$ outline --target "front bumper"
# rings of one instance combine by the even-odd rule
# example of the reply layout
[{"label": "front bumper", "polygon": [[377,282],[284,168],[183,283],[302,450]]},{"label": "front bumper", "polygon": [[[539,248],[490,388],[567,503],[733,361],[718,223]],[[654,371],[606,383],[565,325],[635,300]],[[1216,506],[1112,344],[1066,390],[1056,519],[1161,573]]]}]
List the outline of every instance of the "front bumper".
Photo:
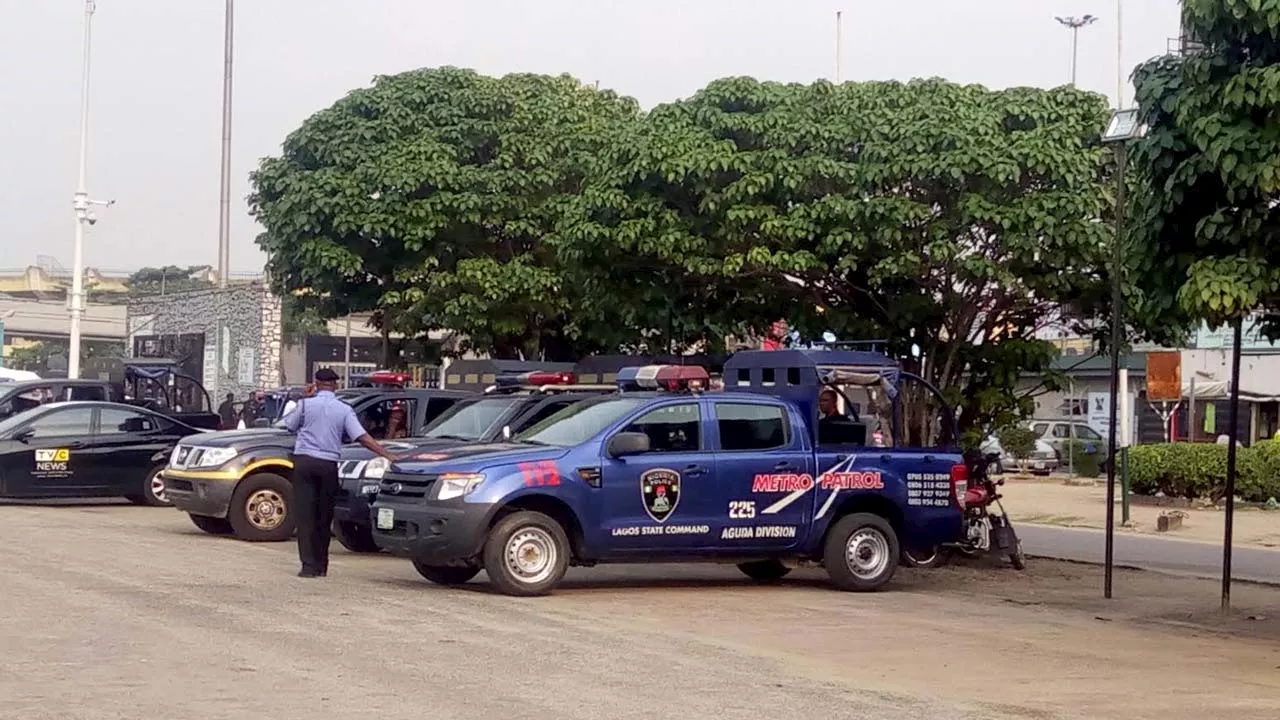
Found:
[{"label": "front bumper", "polygon": [[238,483],[238,478],[229,478],[219,474],[175,470],[167,468],[162,472],[166,497],[177,509],[192,514],[220,518],[228,517],[232,496]]},{"label": "front bumper", "polygon": [[358,493],[359,485],[349,487],[345,485],[339,495],[335,507],[335,521],[354,524],[360,526],[368,526],[372,524],[370,513],[374,496]]},{"label": "front bumper", "polygon": [[394,527],[389,530],[377,528],[376,517],[372,519],[374,541],[381,548],[394,555],[408,557],[428,565],[449,566],[467,564],[481,552],[486,538],[488,525],[496,506],[487,504],[469,503],[458,501],[426,501],[413,504],[376,502],[372,509],[373,516],[385,508],[394,512]]}]

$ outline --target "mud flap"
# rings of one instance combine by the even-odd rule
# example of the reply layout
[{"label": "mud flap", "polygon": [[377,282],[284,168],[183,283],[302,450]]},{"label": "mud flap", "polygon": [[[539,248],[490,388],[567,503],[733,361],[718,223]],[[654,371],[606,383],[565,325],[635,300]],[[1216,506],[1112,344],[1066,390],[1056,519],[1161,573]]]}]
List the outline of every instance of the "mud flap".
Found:
[{"label": "mud flap", "polygon": [[1015,532],[1011,526],[1007,525],[992,527],[991,534],[991,550],[998,550],[1001,554],[1015,552],[1017,545],[1017,537]]}]

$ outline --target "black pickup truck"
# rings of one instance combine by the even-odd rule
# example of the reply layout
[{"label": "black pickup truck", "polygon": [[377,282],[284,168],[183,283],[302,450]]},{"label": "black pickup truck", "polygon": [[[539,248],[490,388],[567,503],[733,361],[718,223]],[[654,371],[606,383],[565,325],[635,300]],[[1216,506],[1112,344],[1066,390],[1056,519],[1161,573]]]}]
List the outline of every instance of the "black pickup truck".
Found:
[{"label": "black pickup truck", "polygon": [[[295,520],[289,509],[292,497],[291,475],[293,466],[290,456],[296,439],[278,421],[273,427],[206,433],[185,440],[173,449],[163,475],[165,495],[175,507],[189,514],[194,525],[211,534],[232,534],[247,541],[284,541],[294,534]],[[354,409],[363,427],[377,440],[390,440],[415,433],[471,393],[433,389],[389,389],[363,388],[339,391],[338,396]]]},{"label": "black pickup truck", "polygon": [[[220,429],[217,413],[201,410],[198,399],[196,408],[190,409],[157,400],[155,396],[143,399],[130,395],[125,385],[103,380],[81,379],[43,379],[0,384],[0,421],[31,409],[54,402],[77,401],[112,402],[134,405],[172,418],[186,425],[202,429]],[[205,400],[207,408],[207,394]]]}]

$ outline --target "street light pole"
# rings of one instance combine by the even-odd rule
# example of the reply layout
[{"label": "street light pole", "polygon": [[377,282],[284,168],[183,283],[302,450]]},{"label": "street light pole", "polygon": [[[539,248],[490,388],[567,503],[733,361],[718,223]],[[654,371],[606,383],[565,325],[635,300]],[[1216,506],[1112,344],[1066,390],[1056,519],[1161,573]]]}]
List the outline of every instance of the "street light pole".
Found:
[{"label": "street light pole", "polygon": [[1115,236],[1113,240],[1111,263],[1112,318],[1110,356],[1110,386],[1111,400],[1109,412],[1107,486],[1104,561],[1104,598],[1112,598],[1114,558],[1114,537],[1116,478],[1119,453],[1118,432],[1120,401],[1120,359],[1123,334],[1123,297],[1122,286],[1123,264],[1123,240],[1125,232],[1127,143],[1141,136],[1143,131],[1136,109],[1114,111],[1110,122],[1101,139],[1103,143],[1113,146],[1116,157],[1116,179]]},{"label": "street light pole", "polygon": [[1078,42],[1078,32],[1080,28],[1091,24],[1097,21],[1098,17],[1091,15],[1085,15],[1081,17],[1056,17],[1055,19],[1061,24],[1071,30],[1071,53],[1070,80],[1072,87],[1076,86],[1077,74]]},{"label": "street light pole", "polygon": [[83,301],[83,248],[86,225],[96,222],[89,210],[90,203],[87,192],[87,163],[91,54],[91,31],[93,15],[96,9],[94,0],[85,0],[85,13],[83,35],[83,57],[80,124],[80,137],[77,186],[73,199],[73,206],[76,218],[72,265],[72,286],[69,302],[70,319],[67,378],[74,379],[79,378],[81,346],[81,321],[84,310]]},{"label": "street light pole", "polygon": [[219,287],[224,290],[228,285],[229,268],[230,218],[232,97],[233,63],[234,0],[225,0],[224,50],[223,107],[221,147],[221,178],[219,228],[219,253],[218,257],[219,279]]}]

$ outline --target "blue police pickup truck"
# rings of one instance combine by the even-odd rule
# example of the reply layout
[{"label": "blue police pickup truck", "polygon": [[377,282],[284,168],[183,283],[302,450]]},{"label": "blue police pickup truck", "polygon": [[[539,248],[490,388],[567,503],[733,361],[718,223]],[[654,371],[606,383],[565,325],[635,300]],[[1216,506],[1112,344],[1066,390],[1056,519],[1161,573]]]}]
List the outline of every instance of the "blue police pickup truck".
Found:
[{"label": "blue police pickup truck", "polygon": [[[490,443],[508,438],[577,402],[613,390],[613,386],[577,384],[576,375],[566,372],[534,371],[497,376],[495,385],[483,395],[461,401],[439,416],[418,435],[382,441],[394,456],[410,458],[417,455],[430,459],[434,453],[472,443]],[[358,553],[372,553],[381,551],[372,537],[371,504],[391,463],[358,444],[349,444],[342,449],[339,465],[340,488],[335,509],[332,533],[347,550]]]},{"label": "blue police pickup truck", "polygon": [[[963,537],[962,507],[968,469],[956,444],[954,418],[936,390],[880,353],[846,350],[740,351],[724,365],[724,392],[706,392],[707,371],[695,366],[653,366],[625,369],[617,375],[621,393],[588,399],[564,409],[505,442],[465,446],[394,464],[385,474],[373,506],[375,543],[394,554],[407,556],[425,579],[446,585],[465,583],[484,569],[491,583],[504,593],[528,597],[552,592],[570,565],[590,566],[601,562],[731,562],[752,579],[774,582],[800,564],[819,563],[839,589],[865,591],[881,588],[894,576],[903,546],[922,550]],[[905,427],[902,382],[917,382],[929,401],[912,405],[917,421]],[[933,407],[933,417],[921,419],[919,407]]]}]

